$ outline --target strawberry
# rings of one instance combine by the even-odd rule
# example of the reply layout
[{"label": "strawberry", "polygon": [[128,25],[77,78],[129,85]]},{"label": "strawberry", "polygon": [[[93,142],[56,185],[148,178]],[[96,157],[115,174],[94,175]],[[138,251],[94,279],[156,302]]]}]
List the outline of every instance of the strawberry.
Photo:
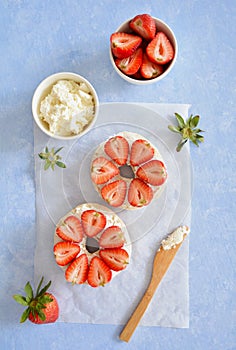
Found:
[{"label": "strawberry", "polygon": [[156,24],[154,19],[148,14],[141,14],[136,16],[130,21],[129,26],[134,32],[138,34],[143,38],[148,41],[152,40],[155,36],[156,32]]},{"label": "strawberry", "polygon": [[131,165],[135,166],[145,162],[149,160],[153,157],[154,153],[154,149],[153,148],[148,141],[141,139],[137,139],[139,140],[134,141],[131,147],[130,160]]},{"label": "strawberry", "polygon": [[143,39],[138,36],[131,34],[120,32],[116,32],[111,35],[110,39],[111,49],[114,56],[121,59],[126,58],[132,55],[140,45]]},{"label": "strawberry", "polygon": [[96,257],[93,257],[90,263],[88,275],[88,282],[90,286],[94,287],[103,286],[110,281],[112,277],[112,273],[110,269],[99,257],[95,256]]},{"label": "strawberry", "polygon": [[150,79],[155,78],[163,73],[164,69],[163,66],[153,62],[151,62],[146,54],[143,55],[143,60],[142,64],[140,68],[140,72],[143,78],[144,77],[146,79]]},{"label": "strawberry", "polygon": [[104,149],[107,155],[114,160],[117,164],[122,165],[126,164],[128,157],[129,149],[129,145],[127,141],[124,137],[117,135],[118,136],[111,137],[105,144]]},{"label": "strawberry", "polygon": [[92,237],[95,236],[105,228],[106,224],[106,218],[104,214],[95,210],[91,209],[92,210],[87,210],[82,213],[81,217],[83,228],[85,233],[88,237]]},{"label": "strawberry", "polygon": [[149,58],[152,62],[164,65],[172,60],[174,56],[174,49],[171,43],[167,37],[163,32],[158,32],[153,40],[149,43],[147,47],[146,52]]},{"label": "strawberry", "polygon": [[153,197],[153,192],[151,187],[141,180],[137,178],[136,178],[134,179],[133,179],[130,185],[128,193],[128,200],[131,205],[136,207],[140,207],[145,206],[149,204]]},{"label": "strawberry", "polygon": [[87,280],[88,272],[88,258],[86,254],[82,254],[71,263],[66,270],[65,275],[65,277],[67,281],[72,283],[73,284],[82,284]]},{"label": "strawberry", "polygon": [[152,160],[142,165],[137,171],[136,175],[142,180],[150,184],[155,186],[159,186],[163,184],[166,180],[167,176],[167,173],[164,165],[162,161],[156,160]]},{"label": "strawberry", "polygon": [[24,289],[26,293],[26,297],[17,294],[13,296],[14,300],[20,304],[28,307],[23,313],[20,320],[21,323],[25,322],[28,318],[32,322],[36,324],[40,324],[51,323],[55,322],[58,318],[59,314],[59,308],[58,303],[56,299],[52,294],[47,291],[51,284],[51,281],[47,282],[49,283],[41,289],[43,281],[43,276],[37,288],[35,297],[30,282],[27,282]]},{"label": "strawberry", "polygon": [[104,186],[101,191],[101,194],[104,200],[108,202],[108,204],[109,204],[114,207],[118,207],[122,205],[124,202],[126,194],[127,186],[125,181],[123,180],[118,180],[113,182],[112,182]]},{"label": "strawberry", "polygon": [[57,226],[56,232],[59,237],[63,240],[65,241],[76,242],[78,243],[82,241],[83,235],[83,229],[80,221],[76,216],[72,215],[70,216],[69,216],[64,220],[63,224],[58,227]]},{"label": "strawberry", "polygon": [[115,61],[116,66],[124,73],[127,75],[132,75],[136,73],[139,69],[142,63],[142,61],[143,53],[142,48],[138,48],[133,54],[126,58],[121,59],[117,58]]},{"label": "strawberry", "polygon": [[100,250],[99,254],[102,259],[111,270],[118,271],[122,270],[126,268],[128,263],[129,263],[129,255],[126,250],[119,248],[110,248],[112,249],[108,249]]},{"label": "strawberry", "polygon": [[92,181],[96,184],[101,184],[105,183],[109,180],[115,176],[119,174],[119,169],[110,161],[103,157],[99,157],[95,159],[92,161],[91,174]]},{"label": "strawberry", "polygon": [[57,264],[61,266],[65,266],[66,265],[74,259],[76,258],[80,251],[80,247],[77,244],[69,242],[63,242],[59,242],[58,243],[54,245],[54,253]]},{"label": "strawberry", "polygon": [[124,235],[120,227],[115,225],[107,228],[102,234],[99,240],[99,244],[101,248],[121,248],[124,244],[125,242]]}]

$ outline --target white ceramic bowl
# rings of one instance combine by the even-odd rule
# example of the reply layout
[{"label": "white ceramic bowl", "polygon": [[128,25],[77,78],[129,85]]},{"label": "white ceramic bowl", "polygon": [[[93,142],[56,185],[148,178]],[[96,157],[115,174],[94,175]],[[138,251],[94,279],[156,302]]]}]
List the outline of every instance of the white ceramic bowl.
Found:
[{"label": "white ceramic bowl", "polygon": [[[91,129],[95,123],[97,118],[99,107],[99,102],[97,94],[91,83],[83,77],[77,74],[69,72],[60,72],[47,77],[39,84],[34,93],[32,100],[32,111],[35,122],[44,133],[53,138],[64,140],[69,140],[81,137]],[[83,130],[83,131],[78,134],[74,134],[69,136],[63,136],[57,135],[51,132],[50,132],[48,123],[44,121],[39,117],[40,111],[40,107],[41,101],[50,93],[52,86],[60,80],[72,80],[78,83],[84,82],[88,86],[91,93],[93,97],[95,107],[94,116],[92,120]]]},{"label": "white ceramic bowl", "polygon": [[[130,83],[138,85],[146,85],[155,83],[161,80],[169,74],[175,64],[177,57],[178,51],[178,47],[176,38],[173,32],[169,26],[164,22],[161,20],[157,18],[153,17],[156,23],[157,31],[158,32],[159,31],[164,32],[170,41],[174,49],[175,53],[173,60],[171,61],[169,65],[161,75],[155,78],[151,79],[138,80],[126,75],[116,66],[112,52],[111,48],[110,46],[110,51],[109,53],[111,62],[115,70],[119,75],[122,78]],[[130,33],[132,32],[130,28],[129,27],[129,22],[133,19],[131,18],[130,18],[119,26],[116,31],[117,32],[123,32]]]}]

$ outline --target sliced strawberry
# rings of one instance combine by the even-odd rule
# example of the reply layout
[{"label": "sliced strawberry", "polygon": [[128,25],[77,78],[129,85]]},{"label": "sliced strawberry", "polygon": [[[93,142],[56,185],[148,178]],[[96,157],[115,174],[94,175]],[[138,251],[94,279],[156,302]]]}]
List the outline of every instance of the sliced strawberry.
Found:
[{"label": "sliced strawberry", "polygon": [[124,245],[125,241],[124,234],[119,226],[115,226],[115,225],[107,228],[102,234],[99,240],[99,244],[101,248],[120,248]]},{"label": "sliced strawberry", "polygon": [[129,262],[129,255],[126,250],[119,248],[112,248],[110,249],[106,249],[100,250],[99,254],[102,259],[111,270],[118,271],[122,270],[126,268]]},{"label": "sliced strawberry", "polygon": [[91,174],[92,181],[96,184],[101,184],[105,183],[109,180],[115,176],[119,174],[119,170],[112,162],[108,160],[104,157],[99,157],[92,161]]},{"label": "sliced strawberry", "polygon": [[110,281],[112,277],[112,273],[110,269],[99,257],[95,256],[96,257],[93,257],[90,263],[88,275],[88,282],[90,286],[94,287],[103,286]]},{"label": "sliced strawberry", "polygon": [[76,242],[78,243],[82,241],[83,235],[83,229],[81,223],[79,219],[73,215],[71,215],[65,219],[63,224],[58,227],[57,226],[56,232],[59,237],[63,240],[65,241]]},{"label": "sliced strawberry", "polygon": [[137,139],[139,140],[134,141],[131,147],[130,161],[131,165],[135,166],[143,163],[149,160],[153,157],[154,153],[154,149],[153,148],[148,141],[141,139]]},{"label": "sliced strawberry", "polygon": [[58,242],[58,243],[54,245],[54,252],[56,261],[58,265],[63,266],[67,265],[69,263],[78,255],[80,251],[80,247],[76,244],[70,242],[66,242],[62,241],[64,242]]},{"label": "sliced strawberry", "polygon": [[167,175],[166,169],[162,161],[156,160],[152,160],[144,164],[137,170],[136,175],[142,180],[150,184],[155,186],[159,186],[161,185],[166,181]]},{"label": "sliced strawberry", "polygon": [[143,60],[142,64],[140,68],[140,72],[143,78],[144,77],[146,79],[150,79],[155,78],[163,73],[164,70],[163,65],[158,64],[150,61],[147,55],[145,53],[143,56]]},{"label": "sliced strawberry", "polygon": [[88,258],[86,254],[82,254],[70,264],[66,270],[65,275],[66,280],[74,284],[82,284],[87,280],[88,272]]},{"label": "sliced strawberry", "polygon": [[129,24],[129,26],[132,30],[138,34],[146,40],[150,41],[151,40],[155,37],[156,31],[156,24],[154,19],[148,14],[141,14],[134,17]]},{"label": "sliced strawberry", "polygon": [[109,204],[114,207],[118,207],[122,205],[124,202],[126,194],[127,188],[126,182],[123,180],[118,180],[113,182],[112,182],[104,186],[101,191],[101,194],[104,200],[108,202],[108,204]]},{"label": "sliced strawberry", "polygon": [[153,197],[153,191],[151,187],[141,180],[136,178],[134,179],[133,179],[130,185],[128,193],[128,200],[131,205],[136,207],[140,207],[145,206],[149,204]]},{"label": "sliced strawberry", "polygon": [[83,228],[85,233],[88,237],[92,237],[95,236],[105,228],[106,224],[106,218],[104,214],[95,210],[90,209],[92,210],[87,210],[82,213],[81,217]]},{"label": "sliced strawberry", "polygon": [[105,144],[104,149],[107,155],[114,160],[117,164],[122,165],[126,164],[128,157],[129,149],[129,145],[127,141],[124,137],[117,135],[118,136],[111,137]]},{"label": "sliced strawberry", "polygon": [[131,56],[139,46],[141,44],[142,40],[139,36],[131,34],[120,32],[116,32],[111,35],[110,39],[111,49],[114,56],[118,58],[125,58]]},{"label": "sliced strawberry", "polygon": [[125,74],[128,75],[132,75],[136,73],[139,69],[142,63],[142,61],[143,53],[142,48],[138,48],[133,54],[126,58],[120,59],[117,58],[115,61],[116,66]]},{"label": "sliced strawberry", "polygon": [[171,43],[167,37],[163,32],[158,32],[154,39],[151,41],[147,47],[146,52],[150,60],[155,63],[161,64],[165,64],[169,62],[173,59],[174,55],[174,49]]}]

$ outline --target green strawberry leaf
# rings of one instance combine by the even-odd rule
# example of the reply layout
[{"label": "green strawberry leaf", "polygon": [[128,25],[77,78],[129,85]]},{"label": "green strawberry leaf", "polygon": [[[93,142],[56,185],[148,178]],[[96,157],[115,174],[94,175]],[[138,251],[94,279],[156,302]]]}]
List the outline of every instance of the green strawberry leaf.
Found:
[{"label": "green strawberry leaf", "polygon": [[30,313],[30,307],[28,307],[23,313],[20,320],[20,323],[24,323],[28,318]]},{"label": "green strawberry leaf", "polygon": [[39,291],[38,296],[39,298],[41,296],[47,291],[51,284],[51,281],[49,281],[47,285],[46,285]]},{"label": "green strawberry leaf", "polygon": [[56,164],[57,166],[62,168],[66,168],[66,166],[63,162],[57,161]]},{"label": "green strawberry leaf", "polygon": [[172,125],[168,125],[169,130],[170,130],[177,133],[181,133],[180,128]]},{"label": "green strawberry leaf", "polygon": [[33,298],[33,291],[31,286],[29,282],[26,283],[28,284],[26,284],[24,289],[27,297],[31,299]]},{"label": "green strawberry leaf", "polygon": [[42,277],[37,288],[36,295],[37,297],[40,291],[40,289],[42,285],[44,278],[45,277]]},{"label": "green strawberry leaf", "polygon": [[190,128],[194,128],[198,125],[200,117],[197,115],[195,116],[194,117],[190,119],[190,123],[189,124]]},{"label": "green strawberry leaf", "polygon": [[183,118],[181,118],[183,117],[178,114],[179,113],[175,113],[176,118],[180,127],[180,128],[184,128],[185,126],[185,122]]},{"label": "green strawberry leaf", "polygon": [[28,306],[28,304],[25,297],[24,297],[20,295],[13,295],[14,300],[18,303],[24,306]]}]

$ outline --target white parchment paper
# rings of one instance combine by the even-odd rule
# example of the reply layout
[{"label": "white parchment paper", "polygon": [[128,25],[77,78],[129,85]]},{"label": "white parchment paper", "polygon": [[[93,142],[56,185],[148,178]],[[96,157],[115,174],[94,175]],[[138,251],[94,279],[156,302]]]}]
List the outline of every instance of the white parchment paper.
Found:
[{"label": "white parchment paper", "polygon": [[[37,239],[35,253],[35,284],[43,274],[45,281],[52,280],[52,285],[50,289],[58,299],[60,307],[60,316],[59,321],[65,322],[107,324],[125,324],[148,286],[152,269],[152,261],[162,239],[179,225],[183,224],[190,225],[192,183],[192,170],[189,149],[186,144],[179,154],[174,150],[180,137],[167,129],[168,124],[175,122],[174,113],[177,112],[186,118],[190,105],[179,104],[107,103],[101,104],[97,123],[91,131],[76,141],[62,141],[50,138],[43,134],[36,125],[34,130],[35,150],[36,202],[36,213]],[[72,285],[66,282],[63,272],[55,262],[53,252],[54,230],[59,219],[77,205],[87,202],[104,204],[91,183],[89,170],[91,158],[96,147],[107,138],[121,131],[130,131],[138,133],[150,140],[159,150],[167,165],[168,181],[165,189],[160,198],[152,202],[148,207],[132,211],[114,210],[126,224],[132,244],[132,253],[129,266],[104,287],[92,288],[87,285]],[[149,326],[177,327],[182,328],[189,326],[189,305],[188,268],[189,238],[187,238],[178,253],[162,281],[148,309],[139,324]],[[65,146],[60,153],[67,166],[66,169],[56,168],[54,172],[50,170],[43,171],[43,163],[37,155],[44,149],[47,144],[48,148]]]}]

